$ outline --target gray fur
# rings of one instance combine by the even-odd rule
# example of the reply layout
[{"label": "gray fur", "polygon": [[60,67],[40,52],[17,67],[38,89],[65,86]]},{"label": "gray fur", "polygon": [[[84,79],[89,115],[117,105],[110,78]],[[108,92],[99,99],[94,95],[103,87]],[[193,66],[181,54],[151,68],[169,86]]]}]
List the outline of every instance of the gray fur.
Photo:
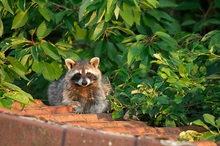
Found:
[{"label": "gray fur", "polygon": [[[99,58],[95,57],[88,61],[81,61],[77,62],[69,59],[66,60],[66,63],[68,70],[65,76],[57,81],[52,82],[49,86],[48,91],[48,100],[50,105],[70,105],[75,109],[76,113],[102,113],[107,111],[109,107],[109,102],[110,101],[106,100],[106,97],[109,93],[110,89],[108,85],[102,81],[102,76],[100,71],[98,68],[99,62]],[[87,69],[93,71],[97,78],[96,80],[92,82],[88,85],[84,86],[77,85],[72,83],[71,79],[76,70],[84,70],[82,69]]]}]

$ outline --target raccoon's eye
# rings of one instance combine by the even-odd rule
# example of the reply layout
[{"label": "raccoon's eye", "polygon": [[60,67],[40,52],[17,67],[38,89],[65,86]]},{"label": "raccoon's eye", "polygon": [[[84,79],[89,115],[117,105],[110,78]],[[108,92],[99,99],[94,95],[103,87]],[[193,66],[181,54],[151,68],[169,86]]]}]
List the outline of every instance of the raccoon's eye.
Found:
[{"label": "raccoon's eye", "polygon": [[93,74],[89,72],[87,72],[86,75],[88,76],[92,76]]},{"label": "raccoon's eye", "polygon": [[89,72],[86,73],[86,74],[89,79],[92,80],[97,80],[97,76],[96,76],[93,74]]},{"label": "raccoon's eye", "polygon": [[75,74],[71,79],[72,80],[79,80],[81,78],[81,74],[79,73]]}]

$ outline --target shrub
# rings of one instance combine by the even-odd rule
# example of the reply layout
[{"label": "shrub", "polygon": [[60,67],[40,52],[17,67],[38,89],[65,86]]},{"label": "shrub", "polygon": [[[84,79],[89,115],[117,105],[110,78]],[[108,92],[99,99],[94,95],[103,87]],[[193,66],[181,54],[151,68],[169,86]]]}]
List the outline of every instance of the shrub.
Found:
[{"label": "shrub", "polygon": [[[141,67],[136,66],[135,73],[128,74],[123,70],[119,69],[117,80],[121,79],[123,83],[116,88],[116,93],[117,101],[112,97],[114,110],[113,115],[116,118],[123,116],[125,109],[129,110],[130,115],[134,115],[139,116],[140,120],[145,120],[148,124],[156,126],[176,126],[187,125],[191,122],[205,113],[211,113],[217,117],[219,116],[219,83],[219,44],[215,40],[219,37],[220,33],[219,31],[213,31],[202,37],[197,34],[191,34],[176,37],[178,46],[170,47],[168,42],[163,41],[165,47],[169,45],[169,51],[160,46],[161,41],[156,42],[158,38],[153,37],[151,46],[143,48],[139,54],[143,54],[151,48],[158,53],[154,53],[151,63],[158,67],[156,70],[152,70],[152,74],[144,78],[140,78]],[[133,65],[137,65],[136,61]],[[120,77],[124,75],[124,78]]]}]

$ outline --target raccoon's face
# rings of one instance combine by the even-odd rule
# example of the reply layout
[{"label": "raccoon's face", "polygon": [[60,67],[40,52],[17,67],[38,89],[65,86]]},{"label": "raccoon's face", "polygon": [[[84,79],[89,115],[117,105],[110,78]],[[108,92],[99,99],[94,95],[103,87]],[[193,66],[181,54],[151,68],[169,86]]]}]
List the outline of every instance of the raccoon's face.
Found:
[{"label": "raccoon's face", "polygon": [[94,83],[101,78],[101,73],[99,69],[98,68],[99,63],[99,59],[98,57],[94,57],[89,61],[79,61],[77,62],[70,59],[66,59],[65,61],[68,69],[69,69],[66,76],[67,76],[67,80],[71,83],[75,85],[81,86],[84,87],[88,86]]}]

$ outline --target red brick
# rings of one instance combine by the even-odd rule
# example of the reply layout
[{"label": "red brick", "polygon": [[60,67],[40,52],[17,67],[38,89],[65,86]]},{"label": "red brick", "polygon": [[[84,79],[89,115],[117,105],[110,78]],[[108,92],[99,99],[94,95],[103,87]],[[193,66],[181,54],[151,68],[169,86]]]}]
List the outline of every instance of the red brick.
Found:
[{"label": "red brick", "polygon": [[54,146],[61,146],[63,133],[63,129],[59,126],[54,125],[46,124],[43,122],[39,122],[35,120],[31,120],[12,115],[8,115],[0,113],[0,130],[1,128],[0,137],[0,144],[3,146]]},{"label": "red brick", "polygon": [[78,121],[84,121],[91,122],[98,121],[102,122],[100,121],[104,121],[108,120],[106,121],[112,120],[111,115],[109,114],[81,114],[69,113],[67,114],[57,114],[51,115],[53,114],[36,115],[35,117],[51,121],[63,122]]},{"label": "red brick", "polygon": [[145,123],[136,121],[111,121],[95,122],[77,121],[71,121],[70,124],[74,126],[86,128],[91,129],[98,129],[100,130],[114,132],[126,134],[131,134],[136,136],[149,134],[155,134],[156,132],[156,130],[155,129],[151,127],[146,125]]},{"label": "red brick", "polygon": [[6,108],[0,107],[0,113],[8,113],[13,114],[16,113],[11,110]]},{"label": "red brick", "polygon": [[71,113],[72,111],[72,107],[70,106],[50,106],[52,107],[46,106],[45,106],[38,108],[39,107],[26,108],[18,113],[21,115],[35,115],[50,114],[60,114]]},{"label": "red brick", "polygon": [[217,144],[213,142],[207,141],[200,141],[198,142],[194,142],[194,144],[196,144],[198,146],[217,146]]},{"label": "red brick", "polygon": [[138,137],[137,146],[165,146],[161,144],[160,141],[155,139],[156,138],[151,137],[147,136],[149,137]]},{"label": "red brick", "polygon": [[126,135],[120,134],[113,134],[105,132],[95,131],[84,129],[67,129],[65,144],[65,146],[72,146],[70,145],[79,146],[135,146],[137,142],[137,138],[133,136]]}]

